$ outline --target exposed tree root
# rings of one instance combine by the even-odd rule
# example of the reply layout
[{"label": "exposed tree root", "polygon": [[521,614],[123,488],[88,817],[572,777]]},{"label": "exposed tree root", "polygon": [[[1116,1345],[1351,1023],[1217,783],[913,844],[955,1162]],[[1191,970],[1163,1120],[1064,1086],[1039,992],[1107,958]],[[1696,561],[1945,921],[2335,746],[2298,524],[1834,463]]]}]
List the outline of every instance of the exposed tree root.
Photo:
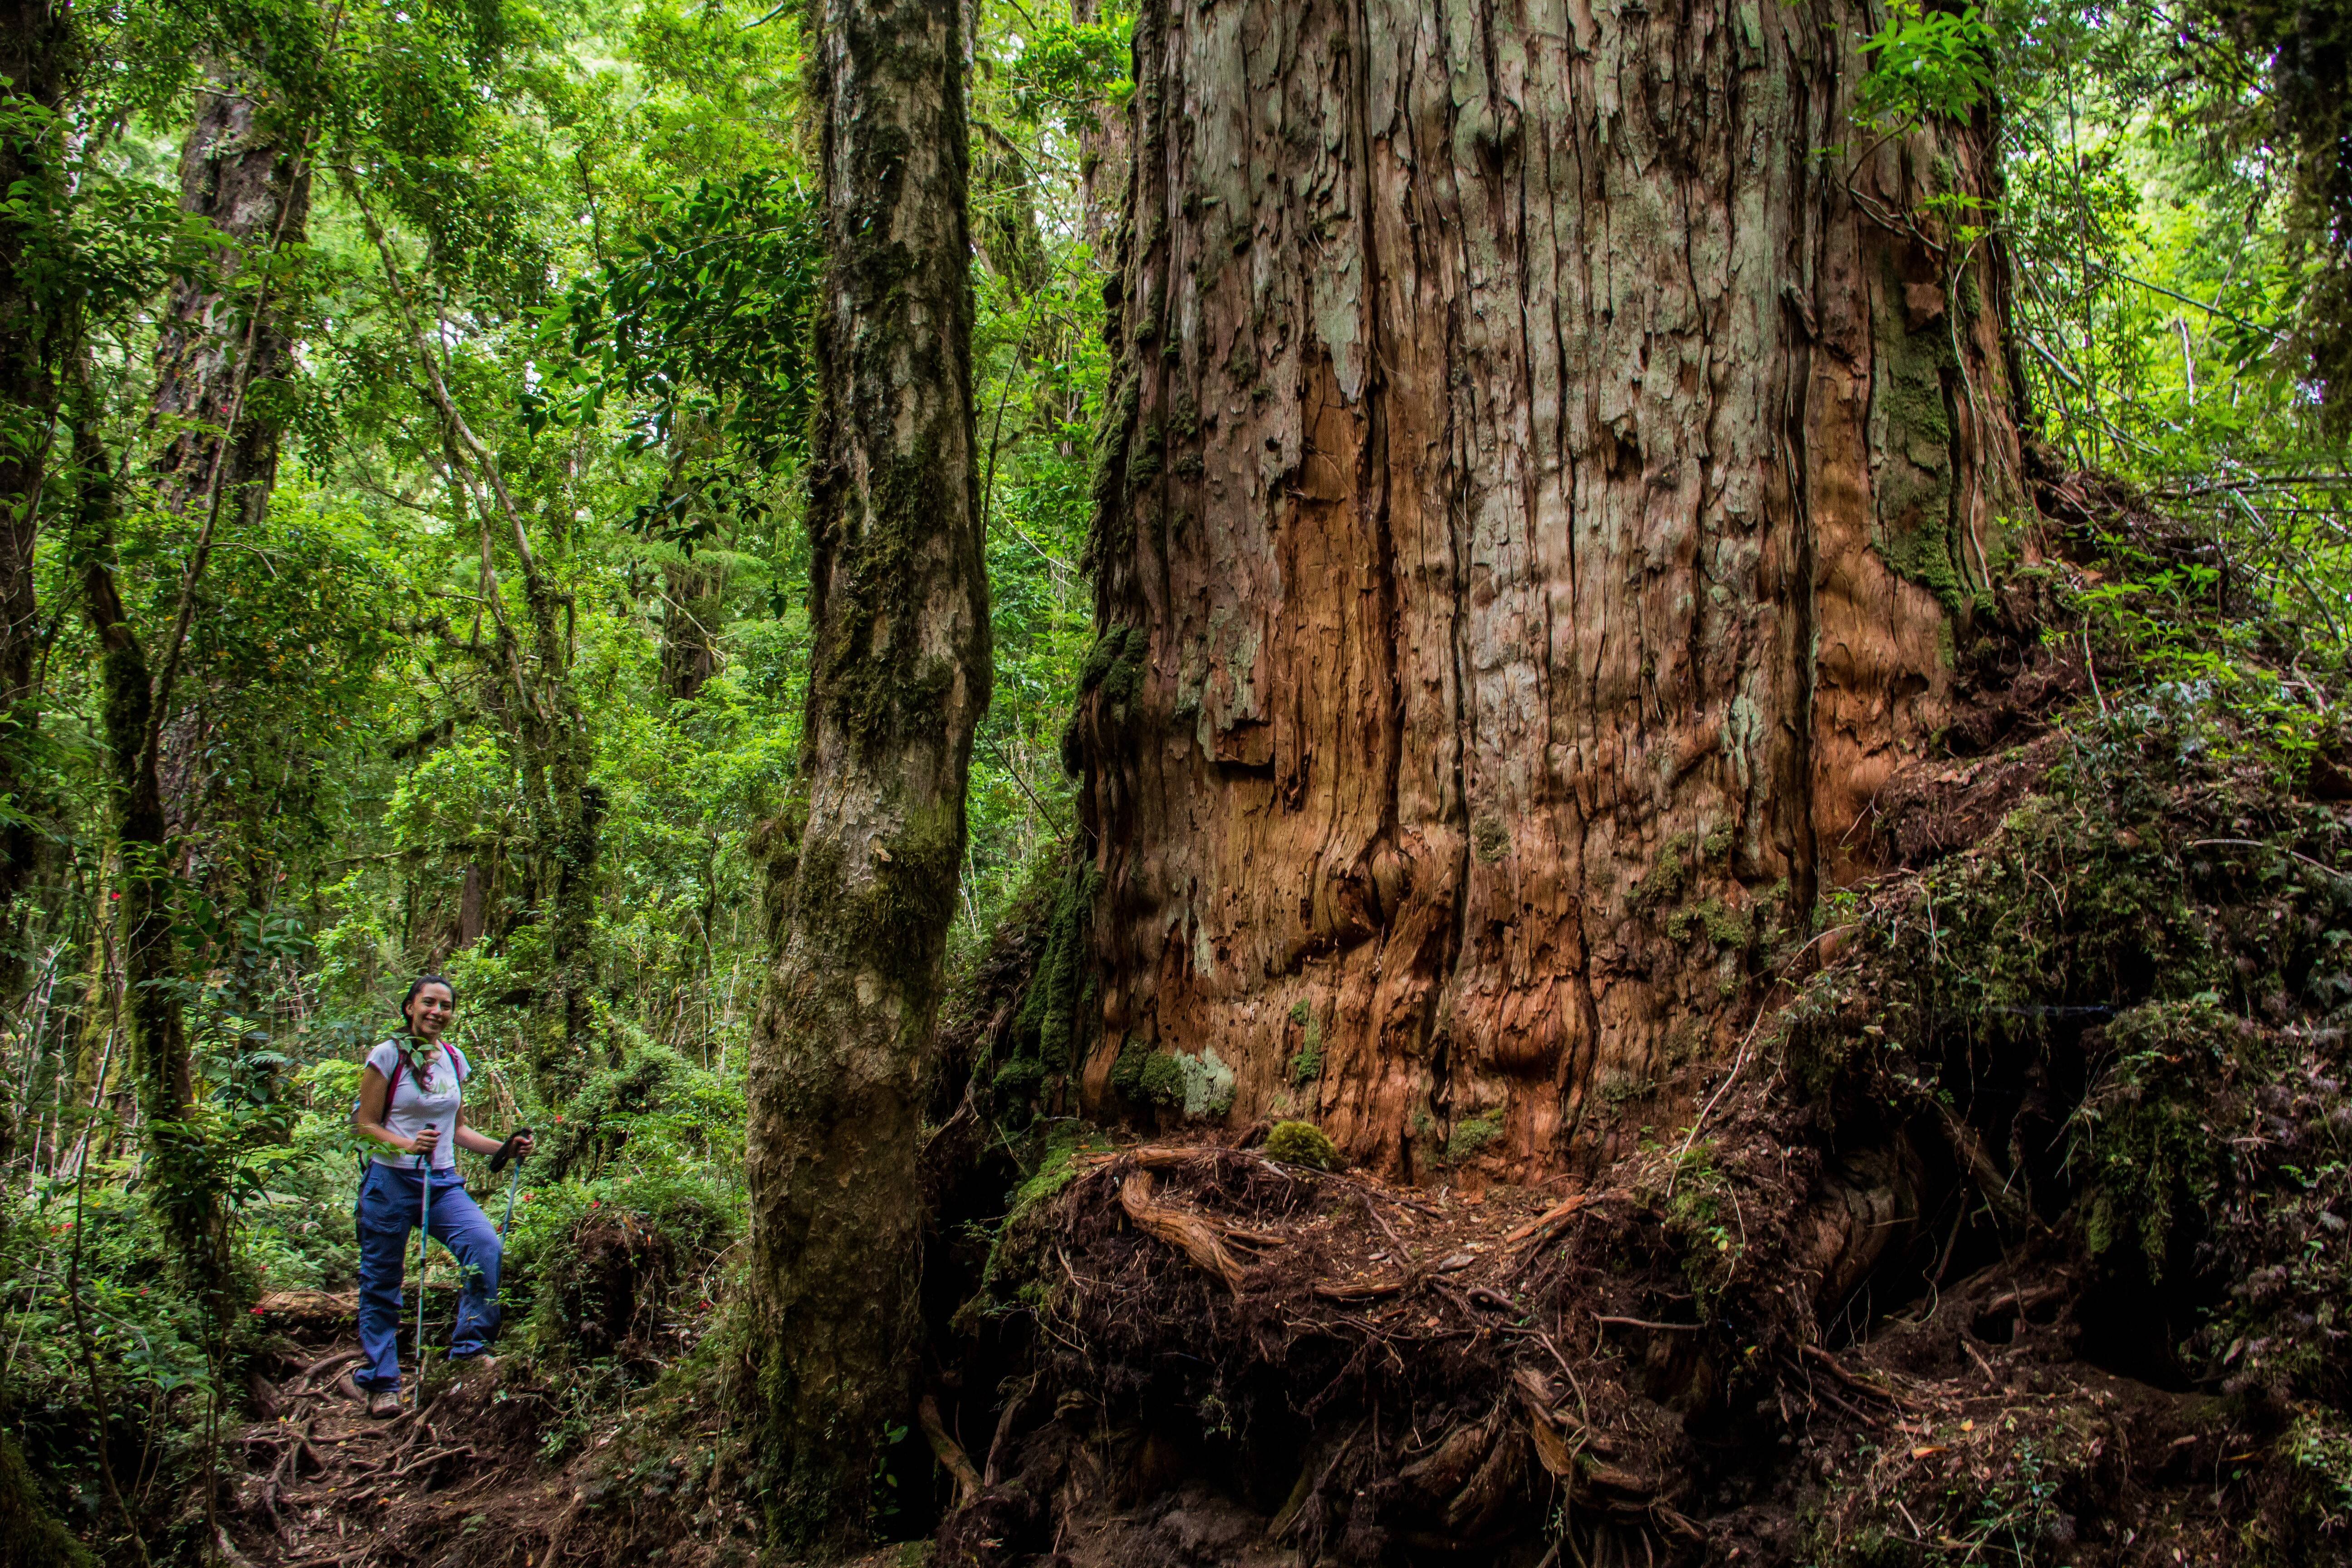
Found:
[{"label": "exposed tree root", "polygon": [[1709,1095],[1704,1121],[1593,1173],[1567,1195],[1501,1187],[1394,1191],[1360,1173],[1320,1173],[1209,1142],[1168,1141],[1072,1159],[1067,1184],[1008,1223],[940,1354],[971,1370],[946,1419],[993,1432],[985,1483],[940,1533],[945,1563],[2295,1563],[2352,1562],[2352,1343],[2340,1328],[2352,1187],[2352,822],[2280,783],[2275,763],[2194,712],[2152,706],[2128,721],[2032,740],[2008,763],[1940,764],[1942,784],[1904,783],[1891,839],[1920,866],[1846,895],[1832,935],[1795,948],[1753,1047]]}]

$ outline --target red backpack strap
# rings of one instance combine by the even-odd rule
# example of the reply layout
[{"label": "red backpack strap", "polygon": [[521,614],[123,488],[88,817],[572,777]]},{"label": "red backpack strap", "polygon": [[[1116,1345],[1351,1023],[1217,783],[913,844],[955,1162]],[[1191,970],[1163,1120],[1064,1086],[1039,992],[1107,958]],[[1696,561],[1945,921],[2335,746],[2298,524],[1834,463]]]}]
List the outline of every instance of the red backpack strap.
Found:
[{"label": "red backpack strap", "polygon": [[388,1122],[401,1074],[406,1065],[405,1054],[396,1053],[394,1066],[387,1081],[387,1088],[384,1108],[383,1121]]}]

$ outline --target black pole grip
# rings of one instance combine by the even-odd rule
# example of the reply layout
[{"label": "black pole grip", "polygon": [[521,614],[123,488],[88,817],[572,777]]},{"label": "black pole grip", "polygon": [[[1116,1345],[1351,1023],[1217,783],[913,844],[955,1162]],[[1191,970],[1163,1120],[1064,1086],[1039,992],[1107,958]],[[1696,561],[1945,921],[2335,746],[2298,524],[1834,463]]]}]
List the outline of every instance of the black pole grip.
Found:
[{"label": "black pole grip", "polygon": [[510,1159],[519,1158],[515,1147],[518,1141],[530,1135],[532,1130],[527,1127],[519,1129],[509,1137],[490,1157],[489,1169],[493,1174],[500,1173]]}]

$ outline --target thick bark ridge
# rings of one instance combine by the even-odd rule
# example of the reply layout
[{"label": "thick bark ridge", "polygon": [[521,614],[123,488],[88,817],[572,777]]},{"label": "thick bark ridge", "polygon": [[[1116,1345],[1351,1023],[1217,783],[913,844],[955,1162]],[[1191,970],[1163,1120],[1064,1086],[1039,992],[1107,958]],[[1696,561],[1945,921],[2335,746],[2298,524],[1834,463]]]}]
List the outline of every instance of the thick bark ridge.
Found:
[{"label": "thick bark ridge", "polygon": [[1981,137],[1959,127],[1877,141],[1847,119],[1869,16],[1843,1],[1601,9],[1576,0],[1451,0],[1441,5],[1240,3],[1145,9],[1137,25],[1136,156],[1114,315],[1121,353],[1097,473],[1098,647],[1073,736],[1100,887],[1090,921],[1103,987],[1081,1098],[1098,1115],[1121,1106],[1121,1052],[1212,1053],[1234,1077],[1229,1120],[1310,1115],[1356,1160],[1416,1175],[1449,1163],[1517,1175],[1607,1156],[1686,1107],[1694,1069],[1736,1048],[1758,948],[1806,919],[1818,885],[1858,869],[1853,828],[1879,784],[1939,727],[1952,659],[2021,512],[1994,278],[1916,216],[1924,198],[1984,189]]},{"label": "thick bark ridge", "polygon": [[825,0],[814,68],[822,108],[827,265],[817,327],[820,397],[811,447],[811,607],[814,641],[802,764],[807,795],[770,871],[777,953],[755,1032],[749,1082],[753,1310],[766,1426],[772,1541],[821,1548],[858,1535],[871,1509],[875,1456],[885,1421],[905,1416],[917,1313],[919,1201],[915,1173],[922,1069],[938,1004],[946,930],[954,910],[971,735],[990,693],[989,624],[973,450],[965,121],[959,0]]}]

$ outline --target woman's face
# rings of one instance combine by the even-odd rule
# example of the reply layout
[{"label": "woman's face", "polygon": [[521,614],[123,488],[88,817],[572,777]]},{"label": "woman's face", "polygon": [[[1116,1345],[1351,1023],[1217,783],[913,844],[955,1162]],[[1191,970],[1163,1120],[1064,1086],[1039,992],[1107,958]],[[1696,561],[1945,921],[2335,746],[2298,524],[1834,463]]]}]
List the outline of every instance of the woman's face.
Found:
[{"label": "woman's face", "polygon": [[437,1039],[446,1028],[454,1013],[454,998],[449,986],[436,983],[424,985],[408,1004],[406,1010],[413,1032],[416,1037],[427,1040]]}]

